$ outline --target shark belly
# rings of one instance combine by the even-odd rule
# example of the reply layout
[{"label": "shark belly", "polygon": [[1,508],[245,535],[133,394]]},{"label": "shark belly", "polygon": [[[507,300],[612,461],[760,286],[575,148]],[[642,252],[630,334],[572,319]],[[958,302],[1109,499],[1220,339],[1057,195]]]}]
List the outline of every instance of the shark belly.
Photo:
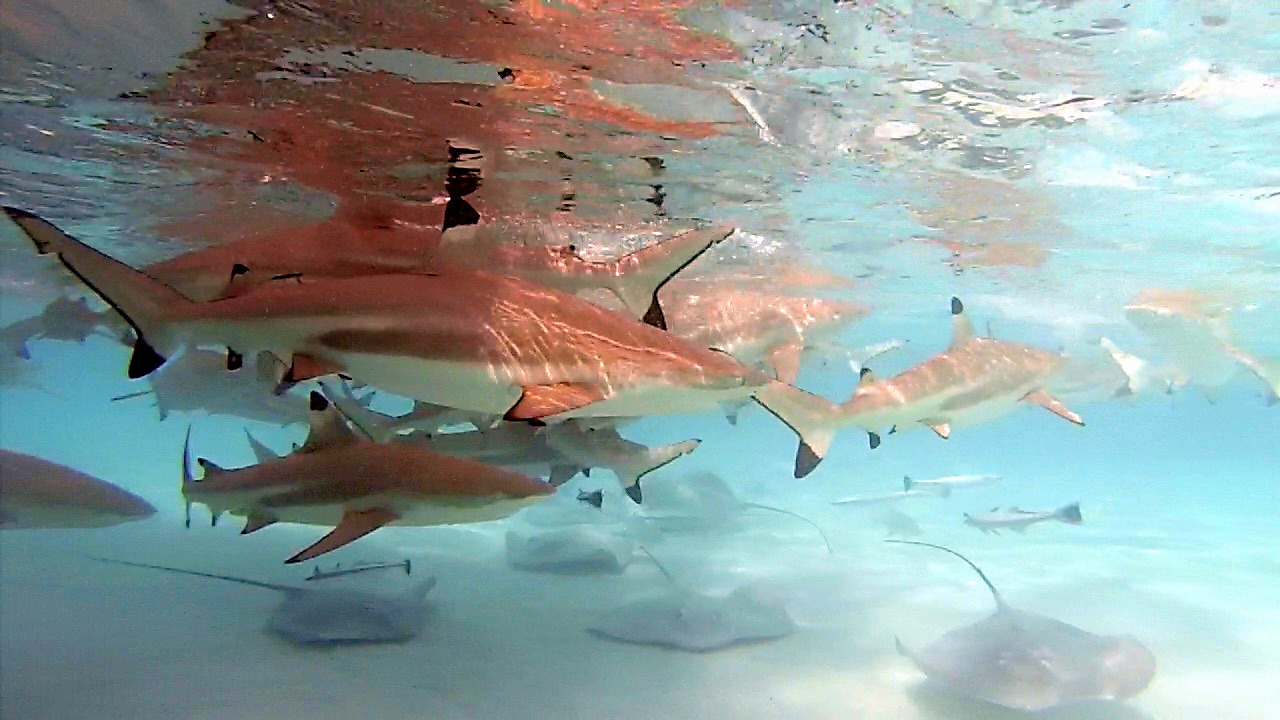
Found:
[{"label": "shark belly", "polygon": [[693,387],[681,385],[653,384],[648,386],[621,390],[611,396],[594,403],[545,418],[549,422],[578,418],[599,417],[639,417],[653,415],[670,415],[719,411],[721,402],[750,399],[758,387],[745,384],[729,388]]},{"label": "shark belly", "polygon": [[349,510],[358,511],[381,507],[389,508],[399,516],[389,526],[415,527],[477,523],[503,519],[539,500],[543,497],[509,498],[462,496],[450,496],[409,500],[397,498],[371,496],[360,500],[346,503],[282,506],[270,508],[270,514],[279,522],[323,526],[337,526]]},{"label": "shark belly", "polygon": [[521,388],[500,377],[495,370],[477,363],[423,359],[416,357],[348,352],[336,352],[329,349],[324,357],[358,379],[390,392],[434,404],[495,415],[501,415],[511,408],[521,397]]}]

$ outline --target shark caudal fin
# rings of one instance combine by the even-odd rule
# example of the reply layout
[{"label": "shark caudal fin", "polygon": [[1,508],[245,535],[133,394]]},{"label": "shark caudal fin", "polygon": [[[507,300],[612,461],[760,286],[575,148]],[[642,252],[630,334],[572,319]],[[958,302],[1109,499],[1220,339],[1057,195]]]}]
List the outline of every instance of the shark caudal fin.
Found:
[{"label": "shark caudal fin", "polygon": [[605,285],[626,307],[628,312],[649,324],[667,330],[666,319],[658,299],[658,292],[669,280],[700,256],[709,248],[732,234],[737,229],[724,224],[707,228],[679,233],[608,263],[610,268]]},{"label": "shark caudal fin", "polygon": [[1055,512],[1055,517],[1065,523],[1075,525],[1081,525],[1083,520],[1078,501],[1062,508]]},{"label": "shark caudal fin", "polygon": [[834,435],[837,406],[828,400],[795,387],[774,381],[757,390],[754,397],[758,403],[789,426],[799,437],[794,473],[796,478],[803,478],[815,469],[827,453]]},{"label": "shark caudal fin", "polygon": [[135,331],[137,338],[128,368],[129,378],[138,378],[149,374],[165,362],[166,356],[177,348],[168,347],[166,340],[157,336],[158,325],[173,309],[192,304],[191,300],[151,277],[101,253],[67,234],[51,223],[29,212],[7,206],[2,208],[4,214],[31,240],[40,255],[53,254],[73,274],[121,315]]}]

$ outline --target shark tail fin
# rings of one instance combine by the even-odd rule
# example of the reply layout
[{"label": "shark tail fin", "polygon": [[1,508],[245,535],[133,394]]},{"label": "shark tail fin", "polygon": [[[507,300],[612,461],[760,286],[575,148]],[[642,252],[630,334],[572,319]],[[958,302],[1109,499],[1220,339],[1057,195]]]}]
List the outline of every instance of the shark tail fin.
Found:
[{"label": "shark tail fin", "polygon": [[910,492],[913,487],[913,482],[909,476],[905,475],[903,477],[903,488],[904,492]]},{"label": "shark tail fin", "polygon": [[626,459],[620,463],[611,464],[610,468],[623,484],[627,495],[637,504],[643,499],[639,483],[642,478],[649,473],[668,464],[681,457],[692,452],[700,445],[701,439],[692,439],[680,442],[653,448]]},{"label": "shark tail fin", "polygon": [[129,378],[140,378],[157,369],[176,348],[162,344],[158,348],[150,341],[155,340],[158,326],[173,310],[193,304],[191,300],[155,279],[102,253],[70,236],[48,221],[27,211],[5,206],[2,212],[30,239],[40,255],[53,254],[73,274],[121,315],[135,331],[137,338],[128,368]]},{"label": "shark tail fin", "polygon": [[1065,523],[1076,525],[1083,524],[1083,519],[1078,502],[1067,505],[1055,512],[1055,514],[1058,519]]},{"label": "shark tail fin", "polygon": [[799,437],[794,473],[796,478],[803,478],[815,469],[827,453],[835,433],[836,406],[828,400],[795,387],[774,381],[759,389],[754,396],[757,402],[790,427]]},{"label": "shark tail fin", "polygon": [[628,312],[661,329],[667,329],[665,316],[658,299],[658,292],[669,280],[704,253],[707,249],[731,235],[735,230],[733,226],[717,225],[711,227],[677,234],[610,262],[605,285],[626,307]]}]

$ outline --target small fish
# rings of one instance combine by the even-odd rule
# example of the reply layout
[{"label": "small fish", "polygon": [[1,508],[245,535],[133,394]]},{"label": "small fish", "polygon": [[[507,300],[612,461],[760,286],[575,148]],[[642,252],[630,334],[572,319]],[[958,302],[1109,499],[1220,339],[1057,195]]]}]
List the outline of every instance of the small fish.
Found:
[{"label": "small fish", "polygon": [[978,487],[992,484],[1000,480],[1000,476],[992,475],[954,475],[925,480],[914,480],[907,476],[903,477],[904,491],[909,492],[915,489],[933,492],[943,497],[948,497],[953,490]]},{"label": "small fish", "polygon": [[1054,511],[1025,511],[1015,507],[1002,509],[998,507],[979,515],[964,514],[965,524],[975,527],[986,533],[996,533],[1000,530],[1012,530],[1016,532],[1024,532],[1029,525],[1047,521],[1058,521],[1073,525],[1080,525],[1083,521],[1078,503],[1073,503]]},{"label": "small fish", "polygon": [[913,498],[935,498],[943,496],[931,490],[916,489],[873,495],[853,496],[832,501],[832,505],[871,505],[892,503]]},{"label": "small fish", "polygon": [[376,570],[398,568],[403,567],[406,575],[411,575],[411,562],[407,557],[404,561],[395,563],[378,563],[360,564],[355,567],[343,569],[339,564],[329,571],[321,571],[319,567],[315,567],[311,576],[304,579],[308,581],[322,580],[351,575]]},{"label": "small fish", "polygon": [[580,490],[577,496],[577,500],[585,504],[589,505],[598,509],[602,508],[603,498],[603,491],[599,489],[589,492]]}]

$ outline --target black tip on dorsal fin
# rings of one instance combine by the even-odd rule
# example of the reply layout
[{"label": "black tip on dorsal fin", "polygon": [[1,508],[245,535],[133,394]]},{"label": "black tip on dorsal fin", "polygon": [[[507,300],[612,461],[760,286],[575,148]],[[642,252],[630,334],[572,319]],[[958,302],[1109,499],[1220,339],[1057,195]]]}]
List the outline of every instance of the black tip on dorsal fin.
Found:
[{"label": "black tip on dorsal fin", "polygon": [[874,432],[869,432],[868,435],[869,445],[870,449],[874,449],[878,448],[881,443],[881,439],[880,435]]},{"label": "black tip on dorsal fin", "polygon": [[964,312],[964,308],[963,304],[959,298],[953,296],[951,299],[951,315],[959,315]]},{"label": "black tip on dorsal fin", "polygon": [[166,358],[162,356],[143,339],[140,335],[135,342],[132,354],[128,366],[127,373],[128,379],[138,379],[148,375],[160,367],[166,362]]},{"label": "black tip on dorsal fin", "polygon": [[950,554],[960,559],[972,568],[991,592],[998,608],[1004,610],[1007,606],[1001,595],[982,570],[967,558],[959,553],[944,546],[919,541],[899,540],[888,539],[884,542],[915,545],[933,548]]},{"label": "black tip on dorsal fin", "polygon": [[639,483],[638,483],[624,489],[627,495],[635,504],[641,504],[642,498],[642,492]]},{"label": "black tip on dorsal fin", "polygon": [[242,355],[228,347],[226,361],[226,369],[229,371],[235,371],[242,368],[244,360]]},{"label": "black tip on dorsal fin", "polygon": [[309,407],[312,412],[324,412],[329,406],[329,401],[320,392],[312,391],[309,397]]},{"label": "black tip on dorsal fin", "polygon": [[644,323],[665,331],[668,327],[665,319],[665,315],[660,305],[657,292],[655,292],[649,307],[642,319]]},{"label": "black tip on dorsal fin", "polygon": [[232,268],[231,273],[231,277],[233,278],[240,275],[246,274],[250,271],[249,267],[241,263],[235,263]]},{"label": "black tip on dorsal fin", "polygon": [[442,231],[447,231],[454,227],[479,224],[480,215],[471,204],[461,197],[455,195],[450,197],[446,205],[442,227]]}]

